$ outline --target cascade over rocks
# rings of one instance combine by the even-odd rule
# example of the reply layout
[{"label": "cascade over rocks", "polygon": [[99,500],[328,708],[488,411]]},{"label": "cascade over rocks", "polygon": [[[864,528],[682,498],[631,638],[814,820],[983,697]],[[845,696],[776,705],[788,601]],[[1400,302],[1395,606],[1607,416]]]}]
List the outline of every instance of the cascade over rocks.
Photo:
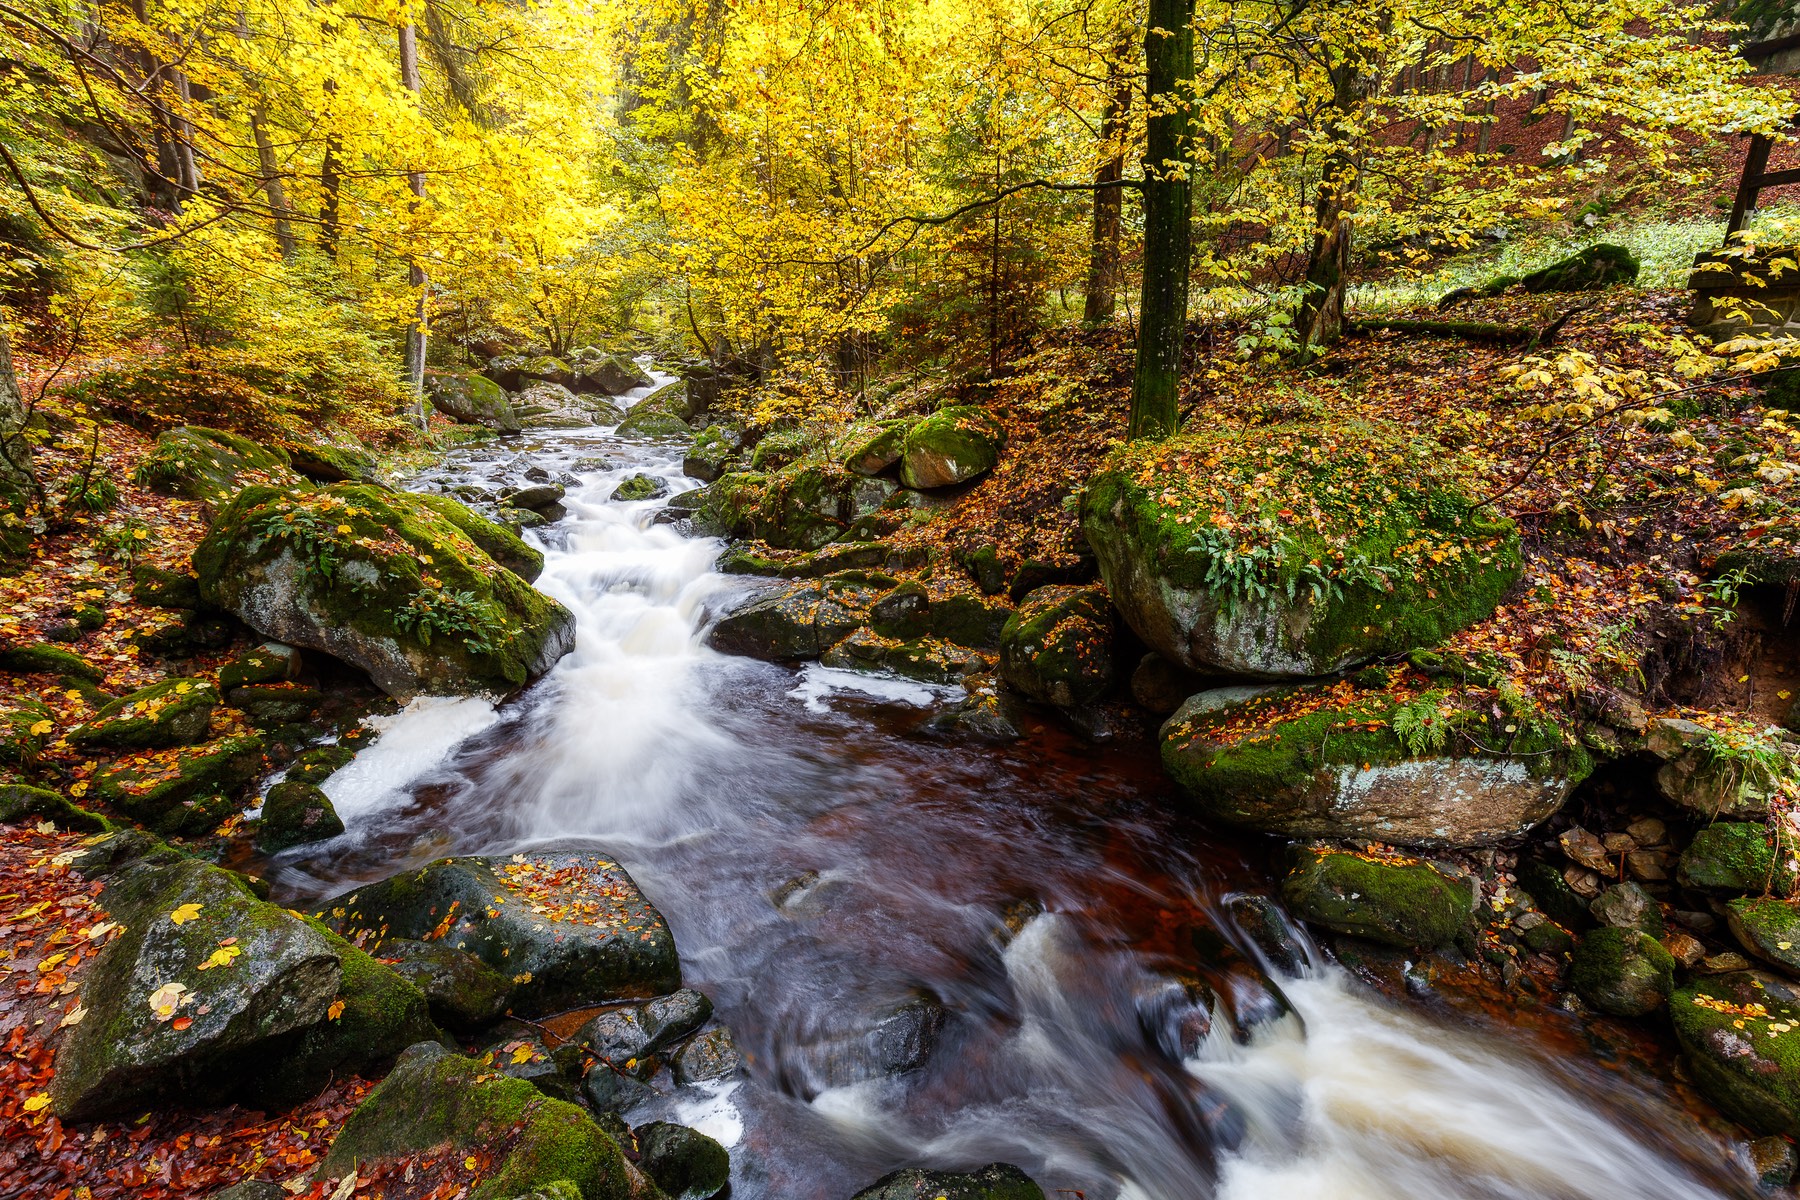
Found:
[{"label": "cascade over rocks", "polygon": [[367,671],[376,685],[402,701],[423,693],[512,692],[548,669],[573,646],[574,618],[563,606],[531,588],[521,570],[535,574],[542,557],[511,534],[445,497],[388,492],[362,485],[338,485],[308,493],[261,487],[246,489],[220,514],[215,528],[194,552],[194,564],[206,601],[233,612],[264,636],[324,652]]},{"label": "cascade over rocks", "polygon": [[238,1095],[286,1103],[308,1096],[335,1074],[377,1068],[414,1041],[434,1036],[422,994],[332,934],[254,896],[240,878],[132,832],[114,835],[77,860],[76,867],[103,881],[100,904],[123,931],[98,954],[82,988],[87,1014],[58,1052],[52,1099],[58,1116],[75,1121],[136,1109],[155,1099],[207,1104]]},{"label": "cascade over rocks", "polygon": [[576,1007],[667,994],[680,987],[680,968],[673,939],[662,916],[646,901],[623,867],[591,850],[575,846],[546,848],[508,858],[450,857],[335,897],[318,915],[371,953],[382,954],[387,939],[423,940],[469,953],[511,980],[510,1007],[521,1016],[535,1016]]},{"label": "cascade over rocks", "polygon": [[[1286,836],[1365,839],[1426,848],[1484,845],[1521,833],[1558,809],[1574,786],[1592,770],[1592,760],[1573,737],[1545,713],[1509,713],[1501,719],[1485,708],[1461,707],[1452,693],[1402,702],[1386,691],[1360,692],[1347,682],[1290,689],[1233,688],[1202,692],[1190,698],[1161,728],[1164,767],[1207,816],[1249,829]],[[1411,719],[1431,720],[1437,748],[1407,742],[1398,730]],[[1458,728],[1476,735],[1466,739],[1453,736]],[[1482,746],[1506,747],[1502,753],[1483,751]]]},{"label": "cascade over rocks", "polygon": [[617,435],[649,439],[688,438],[694,433],[686,418],[687,404],[684,382],[676,381],[662,386],[631,407],[617,427]]},{"label": "cascade over rocks", "polygon": [[1515,526],[1471,505],[1439,445],[1392,430],[1350,425],[1324,435],[1311,426],[1278,425],[1182,435],[1165,442],[1135,442],[1115,452],[1084,494],[1081,523],[1115,608],[1152,650],[1189,669],[1275,679],[1327,674],[1368,659],[1430,645],[1488,616],[1520,573],[1520,550]]}]

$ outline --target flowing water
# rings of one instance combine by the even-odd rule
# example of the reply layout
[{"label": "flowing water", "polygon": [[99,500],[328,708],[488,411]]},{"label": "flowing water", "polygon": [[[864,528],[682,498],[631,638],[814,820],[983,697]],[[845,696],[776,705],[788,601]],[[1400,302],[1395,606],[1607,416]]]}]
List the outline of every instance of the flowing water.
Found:
[{"label": "flowing water", "polygon": [[1269,892],[1262,852],[1184,819],[1146,746],[1090,747],[1046,723],[1009,748],[941,741],[925,725],[953,691],[810,666],[799,672],[718,654],[703,646],[705,624],[751,583],[712,571],[720,545],[655,522],[663,502],[613,503],[615,485],[642,471],[685,490],[679,445],[632,443],[598,428],[551,433],[460,455],[425,485],[492,477],[518,455],[574,476],[564,520],[535,534],[548,559],[539,586],[577,614],[578,646],[549,676],[502,709],[477,699],[420,700],[385,723],[379,739],[326,785],[350,829],[342,838],[276,862],[277,885],[291,896],[316,896],[449,853],[502,853],[550,839],[592,838],[623,862],[671,923],[689,984],[708,993],[751,1064],[746,1081],[677,1091],[652,1112],[704,1130],[732,1147],[734,1200],[842,1200],[897,1165],[1019,1164],[1055,1197],[1250,1200],[1557,1200],[1751,1195],[1740,1170],[1641,1079],[1566,1061],[1505,1028],[1436,1018],[1381,1000],[1291,932],[1300,955],[1270,965],[1231,920],[1234,894]]}]

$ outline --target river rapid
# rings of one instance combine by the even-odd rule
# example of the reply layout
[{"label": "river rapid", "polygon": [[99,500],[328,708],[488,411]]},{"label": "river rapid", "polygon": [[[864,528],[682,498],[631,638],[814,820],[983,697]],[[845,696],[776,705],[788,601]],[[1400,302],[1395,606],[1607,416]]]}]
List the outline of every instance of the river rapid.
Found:
[{"label": "river rapid", "polygon": [[1272,963],[1236,923],[1243,897],[1271,894],[1264,850],[1186,819],[1146,744],[1086,745],[1046,720],[1010,747],[941,740],[926,723],[960,691],[809,666],[799,672],[708,650],[706,625],[754,583],[713,571],[722,544],[656,521],[664,501],[612,502],[615,486],[643,472],[684,491],[680,444],[633,442],[593,428],[544,432],[459,453],[414,487],[493,477],[518,459],[573,476],[562,521],[530,534],[548,558],[539,586],[577,615],[577,647],[548,676],[502,708],[474,698],[421,700],[381,723],[378,739],[325,785],[349,831],[271,864],[279,893],[307,900],[450,853],[509,853],[544,840],[593,839],[621,861],[673,927],[687,983],[709,994],[750,1064],[743,1082],[678,1090],[631,1120],[676,1119],[719,1138],[733,1153],[732,1200],[844,1200],[894,1167],[1016,1163],[1055,1197],[1133,1200],[1687,1200],[1754,1195],[1741,1168],[1645,1080],[1560,1056],[1520,1029],[1430,1015],[1380,998],[1290,929],[1291,952]]}]

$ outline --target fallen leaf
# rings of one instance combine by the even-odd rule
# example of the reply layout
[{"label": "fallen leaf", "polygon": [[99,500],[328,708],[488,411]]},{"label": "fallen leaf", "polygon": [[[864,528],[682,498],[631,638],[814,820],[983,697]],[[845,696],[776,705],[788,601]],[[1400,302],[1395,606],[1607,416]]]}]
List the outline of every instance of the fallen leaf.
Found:
[{"label": "fallen leaf", "polygon": [[177,907],[170,915],[171,921],[178,926],[190,921],[197,919],[202,907],[199,903],[186,903]]}]

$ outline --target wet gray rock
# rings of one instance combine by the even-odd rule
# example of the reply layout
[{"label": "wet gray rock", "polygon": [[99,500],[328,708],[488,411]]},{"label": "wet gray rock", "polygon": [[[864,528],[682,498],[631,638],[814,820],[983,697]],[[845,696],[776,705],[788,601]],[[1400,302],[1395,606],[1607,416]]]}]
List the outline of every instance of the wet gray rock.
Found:
[{"label": "wet gray rock", "polygon": [[966,1174],[930,1171],[919,1168],[905,1168],[883,1177],[870,1187],[857,1193],[851,1200],[1045,1200],[1043,1190],[1018,1168],[1007,1164],[995,1163]]},{"label": "wet gray rock", "polygon": [[673,1080],[682,1086],[731,1077],[743,1069],[744,1061],[728,1030],[714,1027],[696,1035],[672,1055],[671,1068]]},{"label": "wet gray rock", "polygon": [[1591,914],[1601,925],[1640,930],[1654,937],[1661,937],[1664,931],[1664,922],[1660,907],[1644,888],[1635,883],[1623,883],[1607,887],[1590,905]]},{"label": "wet gray rock", "polygon": [[660,1095],[651,1085],[605,1062],[593,1064],[583,1079],[582,1091],[590,1107],[597,1113],[624,1113]]},{"label": "wet gray rock", "polygon": [[713,1007],[709,998],[696,990],[683,988],[667,996],[657,998],[642,1006],[642,1024],[656,1049],[661,1049],[700,1029],[712,1015]]},{"label": "wet gray rock", "polygon": [[536,511],[541,511],[561,501],[567,492],[564,486],[554,482],[540,482],[502,492],[500,498],[501,504]]},{"label": "wet gray rock", "polygon": [[440,942],[393,938],[383,941],[379,956],[393,971],[416,986],[425,995],[434,1019],[447,1028],[459,1031],[475,1030],[496,1022],[506,1011],[511,985],[508,979],[479,959]]},{"label": "wet gray rock", "polygon": [[671,1200],[707,1200],[724,1190],[729,1181],[729,1153],[716,1141],[690,1128],[666,1122],[655,1122],[637,1128],[634,1132],[640,1153],[639,1166]]}]

